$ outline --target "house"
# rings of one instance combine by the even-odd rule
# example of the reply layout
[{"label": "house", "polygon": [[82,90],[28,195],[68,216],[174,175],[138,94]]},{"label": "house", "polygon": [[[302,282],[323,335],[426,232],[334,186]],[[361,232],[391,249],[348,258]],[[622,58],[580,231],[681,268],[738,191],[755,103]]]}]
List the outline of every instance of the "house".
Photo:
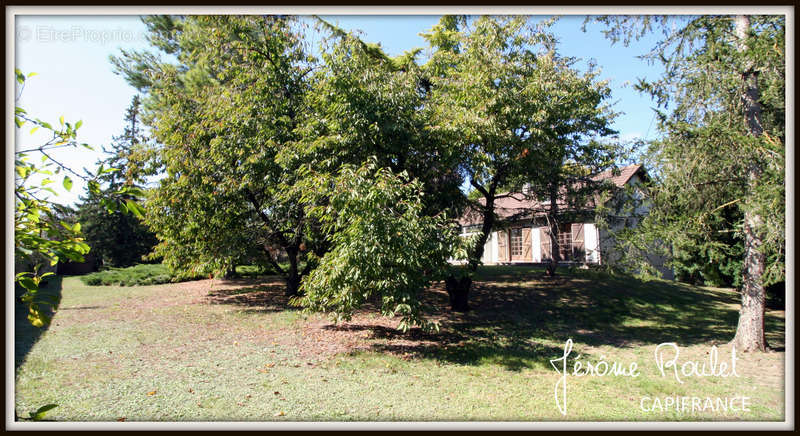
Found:
[{"label": "house", "polygon": [[[608,229],[598,226],[595,220],[595,208],[591,203],[580,210],[569,210],[563,200],[558,199],[559,209],[568,212],[558,225],[559,255],[561,262],[569,264],[603,264],[615,261],[613,232],[627,226],[635,226],[639,216],[647,212],[643,182],[647,181],[647,174],[640,164],[626,166],[618,171],[605,171],[591,178],[596,181],[609,181],[616,189],[611,201],[617,206],[626,201],[633,205],[630,211],[616,213],[608,222]],[[495,210],[498,220],[484,247],[482,259],[484,264],[542,263],[552,260],[552,247],[546,211],[550,203],[548,199],[538,200],[522,193],[508,193],[498,197],[495,202]],[[461,219],[462,236],[466,237],[479,231],[482,223],[482,217],[479,211],[473,210],[466,213]],[[663,259],[653,259],[667,278],[673,275],[663,265]]]}]

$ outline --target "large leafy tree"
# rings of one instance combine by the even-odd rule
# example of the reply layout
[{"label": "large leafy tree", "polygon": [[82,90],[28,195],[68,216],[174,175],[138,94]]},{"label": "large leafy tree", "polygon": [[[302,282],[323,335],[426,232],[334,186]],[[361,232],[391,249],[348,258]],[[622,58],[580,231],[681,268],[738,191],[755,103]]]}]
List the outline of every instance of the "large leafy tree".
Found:
[{"label": "large leafy tree", "polygon": [[[433,281],[443,279],[449,270],[448,259],[454,256],[460,245],[458,230],[444,215],[430,216],[425,213],[424,191],[420,179],[410,179],[407,172],[395,174],[388,168],[379,168],[376,158],[370,158],[360,167],[345,164],[333,177],[323,174],[315,174],[305,180],[308,204],[321,204],[308,210],[309,214],[317,217],[330,237],[331,249],[319,260],[319,266],[303,279],[304,297],[298,302],[309,310],[333,312],[340,319],[349,319],[353,312],[373,297],[379,298],[382,313],[389,316],[401,316],[399,328],[404,331],[417,324],[428,330],[437,327],[425,319],[422,293]],[[323,205],[315,199],[324,195],[328,201]],[[320,191],[319,186],[329,187]]]},{"label": "large leafy tree", "polygon": [[[286,17],[250,17],[155,17],[147,19],[153,45],[177,60],[177,64],[163,61],[152,53],[125,53],[114,62],[131,83],[146,91],[146,119],[159,143],[151,160],[161,163],[166,174],[149,198],[147,222],[162,241],[156,249],[172,267],[224,270],[243,257],[254,257],[253,248],[261,249],[260,260],[283,272],[275,254],[285,252],[290,262],[286,272],[289,294],[297,294],[301,278],[310,272],[334,242],[318,217],[307,212],[317,204],[308,202],[307,188],[325,192],[324,185],[313,187],[303,183],[311,170],[333,178],[342,165],[359,165],[374,156],[379,166],[423,183],[425,215],[434,215],[460,200],[459,177],[441,151],[440,143],[425,127],[423,82],[412,53],[392,60],[379,49],[318,19],[325,35],[321,62],[311,57],[304,47],[305,23]],[[326,196],[314,196],[315,201],[325,204]]]},{"label": "large leafy tree", "polygon": [[[482,17],[469,18],[446,16],[426,36],[434,52],[426,67],[429,71],[433,129],[448,139],[460,157],[460,169],[474,190],[480,193],[480,201],[473,204],[482,224],[469,254],[469,266],[472,271],[479,265],[485,241],[496,226],[495,203],[501,197],[511,195],[500,188],[516,190],[526,182],[547,193],[568,178],[563,165],[595,155],[594,146],[587,138],[612,134],[609,125],[612,115],[602,103],[610,96],[607,84],[596,81],[596,72],[579,73],[574,67],[574,60],[557,55],[554,37],[546,31],[546,23],[535,27],[527,17]],[[454,292],[468,292],[468,281]]]},{"label": "large leafy tree", "polygon": [[[651,82],[640,81],[639,88],[656,99],[663,138],[652,143],[649,152],[654,167],[653,206],[637,232],[622,240],[631,245],[642,247],[660,241],[668,249],[672,249],[679,263],[692,262],[729,265],[724,269],[735,272],[740,267],[742,304],[734,343],[740,351],[765,350],[767,346],[764,328],[765,286],[784,280],[785,234],[785,16],[695,16],[691,17],[600,17],[600,21],[608,25],[606,33],[612,40],[627,42],[648,32],[662,30],[664,38],[643,58],[665,64],[663,77]],[[741,256],[740,266],[733,256]]]},{"label": "large leafy tree", "polygon": [[511,190],[530,200],[534,206],[528,212],[534,217],[543,217],[549,231],[551,254],[546,269],[548,275],[554,275],[561,259],[560,240],[559,235],[562,223],[581,222],[600,199],[606,198],[614,186],[598,176],[603,170],[611,172],[619,151],[615,143],[598,142],[597,138],[615,136],[617,132],[609,127],[615,113],[603,103],[611,94],[606,82],[594,82],[597,72],[591,70],[582,76],[568,73],[558,77],[559,96],[565,103],[552,105],[549,110],[551,119],[561,120],[565,125],[556,127],[549,137],[539,144],[536,157],[540,165],[530,167],[512,179]]},{"label": "large leafy tree", "polygon": [[388,56],[378,46],[361,41],[355,34],[346,32],[318,18],[318,23],[325,35],[321,49],[321,65],[315,75],[314,86],[309,95],[305,142],[299,142],[294,151],[296,157],[317,170],[333,170],[344,164],[360,165],[370,158],[375,158],[378,165],[397,173],[406,172],[411,179],[419,179],[424,191],[425,213],[431,215],[447,210],[457,210],[463,198],[460,189],[462,179],[457,171],[458,157],[448,142],[429,127],[430,111],[427,72],[417,64],[416,59],[421,50],[415,49],[394,58]]},{"label": "large leafy tree", "polygon": [[[154,250],[174,269],[226,272],[244,257],[267,264],[287,276],[288,294],[296,294],[302,275],[312,266],[307,261],[305,272],[300,267],[308,252],[318,248],[308,237],[313,231],[313,223],[307,219],[298,191],[291,188],[297,181],[299,162],[281,155],[284,150],[300,139],[312,62],[300,41],[299,23],[291,17],[273,16],[193,16],[146,18],[153,46],[177,61],[168,63],[155,54],[125,53],[114,62],[132,84],[146,91],[145,117],[159,146],[152,158],[163,165],[164,176],[148,198],[146,220],[161,241]],[[278,263],[279,252],[286,252],[290,266],[286,269]]]},{"label": "large leafy tree", "polygon": [[[132,100],[125,117],[126,125],[122,134],[113,138],[110,148],[104,150],[110,156],[99,162],[99,182],[103,185],[100,192],[88,191],[78,209],[77,218],[82,224],[84,233],[93,253],[103,265],[119,267],[129,266],[141,262],[144,256],[150,253],[156,243],[155,235],[141,222],[141,211],[138,205],[132,202],[114,210],[109,211],[106,206],[109,202],[108,193],[115,192],[124,187],[128,188],[128,194],[122,197],[126,200],[135,200],[134,193],[142,194],[141,190],[144,186],[144,174],[130,163],[131,158],[146,144],[147,139],[142,133],[140,117],[141,105],[140,97],[136,95]],[[128,213],[123,209],[131,209],[132,213]]]},{"label": "large leafy tree", "polygon": [[399,328],[405,330],[416,324],[430,329],[435,326],[425,320],[421,294],[432,281],[440,279],[449,268],[448,259],[455,255],[460,243],[455,226],[446,218],[456,216],[464,197],[459,187],[462,182],[457,171],[456,155],[440,135],[429,129],[429,95],[425,72],[415,62],[416,50],[394,58],[389,57],[377,46],[365,43],[355,36],[319,19],[318,23],[327,34],[323,44],[322,64],[315,75],[314,86],[308,95],[309,114],[303,139],[283,154],[302,162],[308,172],[294,188],[302,192],[307,214],[321,224],[320,235],[329,250],[317,260],[320,264],[301,282],[305,297],[297,301],[309,310],[330,311],[345,320],[370,297],[380,298],[382,313],[401,316]]}]

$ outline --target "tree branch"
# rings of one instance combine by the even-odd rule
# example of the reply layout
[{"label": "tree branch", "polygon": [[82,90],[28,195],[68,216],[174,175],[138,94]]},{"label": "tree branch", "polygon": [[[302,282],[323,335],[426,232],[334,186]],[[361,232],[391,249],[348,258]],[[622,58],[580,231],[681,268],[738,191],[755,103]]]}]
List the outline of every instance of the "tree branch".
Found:
[{"label": "tree branch", "polygon": [[251,190],[246,188],[245,191],[248,199],[254,207],[256,211],[266,225],[268,229],[274,230],[274,234],[279,238],[279,241],[282,246],[287,246],[290,244],[286,239],[283,234],[276,230],[272,224],[270,218],[262,211],[260,204]]},{"label": "tree branch", "polygon": [[55,159],[42,149],[37,150],[40,152],[63,169],[67,171],[68,171],[81,179],[85,181],[91,180],[87,177],[79,174],[70,168],[61,163]]},{"label": "tree branch", "polygon": [[273,267],[277,271],[281,274],[285,275],[286,271],[282,269],[275,259],[273,257],[271,252],[267,249],[266,245],[262,245],[261,247],[267,256],[268,260]]},{"label": "tree branch", "polygon": [[481,185],[474,180],[474,178],[471,178],[470,183],[473,187],[481,193],[484,197],[489,198],[490,196],[489,192]]}]

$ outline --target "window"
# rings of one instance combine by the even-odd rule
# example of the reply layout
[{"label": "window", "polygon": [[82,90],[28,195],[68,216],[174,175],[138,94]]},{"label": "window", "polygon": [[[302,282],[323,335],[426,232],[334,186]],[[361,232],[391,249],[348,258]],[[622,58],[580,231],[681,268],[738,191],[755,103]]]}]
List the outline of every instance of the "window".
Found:
[{"label": "window", "polygon": [[523,245],[522,228],[512,228],[511,231],[511,256],[523,256]]},{"label": "window", "polygon": [[560,259],[564,261],[572,260],[572,237],[571,228],[565,229],[559,229],[558,239],[559,245],[559,251]]},{"label": "window", "polygon": [[[560,261],[584,262],[586,259],[586,245],[584,233],[584,224],[580,223],[566,223],[558,225],[558,252]],[[552,259],[552,251],[549,227],[540,227],[540,239],[542,254],[542,260],[548,260]]]}]

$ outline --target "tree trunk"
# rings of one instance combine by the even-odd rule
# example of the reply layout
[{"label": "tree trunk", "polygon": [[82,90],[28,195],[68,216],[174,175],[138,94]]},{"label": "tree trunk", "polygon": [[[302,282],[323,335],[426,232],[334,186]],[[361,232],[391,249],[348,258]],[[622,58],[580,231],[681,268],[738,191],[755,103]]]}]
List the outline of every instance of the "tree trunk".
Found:
[{"label": "tree trunk", "polygon": [[[763,242],[759,231],[762,221],[760,216],[748,208],[745,211],[744,222],[745,250],[743,270],[742,303],[736,334],[732,342],[739,351],[766,351],[768,347],[766,340],[764,323],[765,313],[766,294],[762,279],[767,259],[761,249]],[[742,74],[742,79],[745,89],[742,99],[746,125],[749,133],[756,137],[761,136],[763,132],[759,91],[756,72],[751,64],[744,64]],[[742,52],[746,51],[750,21],[748,16],[737,16],[734,21],[738,43],[738,50]],[[761,169],[758,162],[752,161],[747,173],[750,191],[758,184],[761,174]]]},{"label": "tree trunk", "polygon": [[225,279],[232,279],[237,277],[235,267],[231,267],[227,269],[220,275],[220,278]]},{"label": "tree trunk", "polygon": [[445,280],[446,289],[450,299],[451,310],[458,312],[465,312],[469,310],[468,299],[472,282],[471,278],[467,276],[457,279],[453,276],[449,276]]},{"label": "tree trunk", "polygon": [[[494,226],[495,219],[494,210],[494,205],[496,185],[493,183],[488,190],[480,188],[486,202],[483,214],[483,220],[480,233],[474,245],[468,252],[468,261],[469,271],[474,273],[480,264],[485,244]],[[458,279],[454,276],[450,274],[445,280],[446,289],[450,298],[451,310],[458,312],[465,312],[469,310],[468,300],[472,282],[471,277],[465,276]],[[478,187],[474,180],[473,185]]]},{"label": "tree trunk", "polygon": [[494,226],[495,217],[493,209],[494,207],[494,195],[491,191],[490,196],[486,197],[486,207],[483,214],[483,221],[480,234],[475,244],[470,251],[468,260],[470,269],[472,272],[476,271],[479,264],[480,264],[485,244]]},{"label": "tree trunk", "polygon": [[546,275],[552,277],[556,276],[556,272],[560,259],[560,248],[558,239],[559,233],[557,215],[558,215],[557,196],[557,191],[551,190],[551,198],[550,213],[548,217],[549,234],[551,242],[551,258],[546,270]]},{"label": "tree trunk", "polygon": [[742,303],[737,329],[733,343],[739,351],[766,351],[768,347],[765,336],[764,320],[765,316],[766,292],[761,280],[765,267],[766,260],[764,255],[760,250],[761,241],[756,232],[758,216],[746,211],[744,228],[745,238],[745,255],[743,269]]},{"label": "tree trunk", "polygon": [[[445,284],[449,297],[451,309],[456,312],[465,312],[469,310],[468,300],[472,281],[470,277],[466,276],[459,278],[452,275],[445,278]],[[487,198],[487,208],[483,215],[483,222],[480,234],[475,244],[470,250],[468,254],[469,271],[474,273],[481,261],[482,254],[486,242],[494,224],[493,203],[494,198]]]},{"label": "tree trunk", "polygon": [[287,282],[286,295],[291,297],[299,295],[299,289],[301,278],[298,266],[298,255],[299,251],[297,247],[287,247],[286,250],[288,259],[290,264],[287,274]]}]

